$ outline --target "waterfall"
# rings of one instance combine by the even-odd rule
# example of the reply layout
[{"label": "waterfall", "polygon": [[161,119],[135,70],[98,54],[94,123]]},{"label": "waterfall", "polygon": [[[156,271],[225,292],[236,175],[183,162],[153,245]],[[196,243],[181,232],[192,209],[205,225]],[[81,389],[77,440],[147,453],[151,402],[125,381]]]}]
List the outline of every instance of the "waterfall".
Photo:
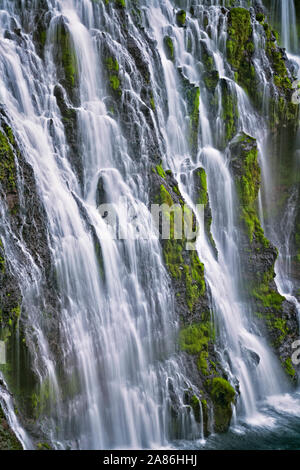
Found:
[{"label": "waterfall", "polygon": [[299,41],[297,31],[296,14],[294,0],[275,0],[272,10],[273,19],[280,24],[280,40],[282,47],[286,48],[289,53],[297,54]]},{"label": "waterfall", "polygon": [[[253,321],[254,312],[241,290],[242,254],[237,213],[238,196],[230,167],[230,151],[224,145],[226,134],[222,105],[225,87],[235,99],[238,112],[237,133],[244,133],[256,139],[263,173],[263,188],[259,199],[263,207],[274,189],[269,182],[267,139],[269,134],[267,120],[258,114],[243,88],[238,85],[226,59],[227,20],[222,1],[197,2],[197,18],[190,17],[187,28],[173,21],[175,5],[171,0],[141,2],[139,13],[128,13],[128,40],[116,15],[110,16],[103,2],[88,0],[48,0],[49,21],[44,40],[43,59],[38,52],[30,31],[31,17],[10,2],[3,0],[0,5],[0,99],[22,155],[32,170],[39,200],[53,277],[55,303],[46,299],[47,286],[40,261],[33,256],[22,237],[17,242],[7,206],[1,205],[1,242],[19,281],[25,318],[25,338],[39,390],[31,399],[38,404],[37,429],[55,449],[113,449],[178,447],[181,439],[200,447],[204,441],[203,410],[200,406],[200,421],[184,397],[189,392],[200,398],[199,390],[189,375],[176,343],[180,327],[170,277],[164,262],[161,244],[150,213],[149,187],[145,181],[154,152],[159,154],[164,170],[170,169],[185,200],[197,212],[192,172],[200,167],[205,169],[212,216],[211,231],[218,257],[206,235],[197,242],[197,252],[204,265],[211,312],[217,333],[217,349],[219,361],[229,380],[239,391],[232,424],[237,428],[241,423],[258,427],[268,420],[265,402],[290,392],[290,387],[276,355]],[[280,293],[298,306],[290,273],[289,240],[293,231],[298,194],[296,188],[288,200],[286,216],[282,221],[283,239],[278,238],[274,220],[265,226],[267,235],[280,251],[276,278]],[[77,71],[71,70],[79,93],[75,96],[60,85],[57,63],[58,44],[66,30],[69,38]],[[281,0],[281,43],[292,55],[298,51],[294,2]],[[187,104],[182,95],[182,79],[200,89],[196,151],[190,147]],[[5,388],[0,387],[0,402],[11,426],[25,449],[34,448],[32,439],[19,422]],[[129,237],[114,239],[98,207],[102,201],[115,207],[120,230],[128,231]],[[203,50],[207,51],[218,77],[214,98],[215,116],[211,117],[211,99],[206,83]],[[256,74],[262,79],[264,105],[268,100],[269,81],[258,51],[255,61]],[[71,159],[68,131],[72,119],[63,115],[61,101],[75,115],[76,137]],[[114,101],[107,94],[107,66],[112,73],[111,85]],[[170,57],[165,41],[167,35],[172,38],[174,61]],[[140,78],[146,68],[151,97]],[[101,53],[114,50],[114,57],[107,65]],[[253,36],[259,50],[260,24]],[[175,420],[172,405],[175,401],[180,412]],[[194,2],[186,1],[183,6],[189,11]],[[138,57],[134,62],[130,46]],[[129,225],[125,214],[132,214]],[[125,91],[119,93],[120,80]]]},{"label": "waterfall", "polygon": [[[292,238],[297,216],[297,209],[299,202],[299,186],[294,184],[285,205],[281,220],[275,218],[265,225],[268,236],[279,249],[279,257],[276,264],[277,282],[280,292],[296,305],[298,313],[300,313],[300,305],[295,295],[295,283],[292,272],[292,259],[293,243]],[[288,57],[296,66],[297,77],[300,78],[299,35],[297,29],[297,22],[300,19],[296,17],[295,1],[284,1],[279,2],[275,2],[271,10],[272,21],[277,25],[280,31],[280,44],[286,49]],[[299,166],[297,154],[297,141],[292,148],[288,147],[287,142],[281,142],[279,150],[279,158],[276,162],[268,153],[267,147],[264,151],[265,155],[262,167],[263,171],[264,185],[263,189],[265,201],[265,205],[271,210],[272,203],[270,203],[274,198],[276,184],[281,184],[276,174],[280,168],[281,162],[285,152],[290,153],[291,165],[291,172],[295,175],[299,175]]]}]

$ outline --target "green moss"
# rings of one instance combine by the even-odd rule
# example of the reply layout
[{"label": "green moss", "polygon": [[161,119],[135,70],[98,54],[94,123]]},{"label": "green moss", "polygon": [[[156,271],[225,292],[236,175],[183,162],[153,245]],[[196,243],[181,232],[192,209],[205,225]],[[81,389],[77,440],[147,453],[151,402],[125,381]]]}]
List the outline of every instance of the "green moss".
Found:
[{"label": "green moss", "polygon": [[[161,184],[159,193],[156,197],[155,202],[159,204],[165,204],[173,209],[172,211],[164,211],[163,215],[170,223],[170,239],[163,241],[163,253],[165,264],[172,277],[176,280],[184,280],[186,301],[188,307],[192,312],[200,297],[204,294],[205,290],[204,271],[204,266],[200,261],[196,251],[186,251],[185,245],[188,242],[181,232],[179,235],[175,230],[174,220],[182,218],[182,227],[189,222],[193,225],[194,217],[191,211],[189,214],[187,208],[185,208],[185,219],[183,219],[183,213],[182,208],[179,204],[174,205],[172,197],[166,188],[164,184]],[[165,173],[159,176],[166,177]]]},{"label": "green moss", "polygon": [[214,401],[218,403],[223,404],[226,406],[234,402],[235,396],[236,394],[234,389],[228,381],[223,378],[214,378],[211,382],[211,395]]},{"label": "green moss", "polygon": [[229,21],[228,34],[229,38],[227,42],[227,57],[230,64],[237,70],[239,71],[240,65],[244,58],[244,53],[246,45],[250,38],[252,33],[251,21],[250,12],[243,8],[234,8],[230,10],[229,17]]},{"label": "green moss", "polygon": [[6,133],[0,130],[0,184],[3,186],[6,193],[15,192],[16,190],[16,171],[15,158],[12,145],[13,145],[14,141],[13,135],[11,130],[7,125],[6,129]]},{"label": "green moss", "polygon": [[208,352],[209,344],[214,342],[215,334],[213,326],[211,321],[208,320],[201,323],[195,323],[191,325],[185,327],[180,330],[179,339],[179,344],[181,350],[186,352],[191,355],[196,356],[198,369],[206,376],[209,375],[209,366],[208,359],[209,355]]},{"label": "green moss", "polygon": [[[270,281],[268,273],[265,273],[263,281],[252,291],[255,298],[261,301],[262,305],[266,308],[271,308],[277,311],[281,310],[283,301],[286,299],[276,291],[270,289],[269,284]],[[277,319],[278,321],[281,319]]]},{"label": "green moss", "polygon": [[[107,5],[111,3],[115,5],[116,7],[121,8],[126,8],[126,0],[104,0],[106,5]],[[96,3],[99,3],[99,0],[92,0]]]},{"label": "green moss", "polygon": [[156,166],[156,170],[158,175],[165,179],[166,178],[166,174],[161,164],[160,164]]},{"label": "green moss", "polygon": [[52,447],[46,442],[38,442],[36,448],[37,446],[37,450],[52,450]]},{"label": "green moss", "polygon": [[109,56],[104,60],[104,64],[106,69],[108,79],[110,88],[113,92],[114,94],[121,95],[121,84],[119,76],[119,64],[116,58]]},{"label": "green moss", "polygon": [[168,206],[172,206],[173,204],[173,202],[172,197],[166,188],[163,184],[161,184],[160,189],[160,193],[158,197],[159,198],[158,202],[161,204],[167,204]]},{"label": "green moss", "polygon": [[3,274],[5,273],[5,267],[6,265],[4,255],[4,249],[3,244],[1,238],[0,240],[0,273]]},{"label": "green moss", "polygon": [[177,24],[182,27],[185,25],[186,21],[186,12],[183,10],[181,10],[177,12],[176,16]]},{"label": "green moss", "polygon": [[211,51],[208,48],[206,43],[202,42],[200,42],[201,58],[201,60],[204,66],[206,72],[212,72],[214,69],[215,71],[215,63],[214,58]]},{"label": "green moss", "polygon": [[260,12],[256,14],[256,20],[261,23],[262,22],[264,21],[265,17],[266,16],[262,13]]},{"label": "green moss", "polygon": [[268,271],[263,274],[262,278],[257,279],[256,285],[252,288],[251,293],[256,302],[256,316],[264,321],[271,338],[272,338],[273,347],[278,348],[285,343],[287,337],[293,333],[290,328],[287,319],[282,316],[283,309],[282,305],[285,299],[285,298],[278,293],[274,284],[274,280],[275,274],[273,265]]},{"label": "green moss", "polygon": [[38,21],[36,28],[33,33],[33,38],[37,44],[37,46],[43,54],[44,52],[44,48],[46,43],[47,37],[47,31],[44,26],[43,21]]},{"label": "green moss", "polygon": [[283,122],[291,122],[295,126],[298,124],[299,106],[292,103],[292,99],[291,99],[293,92],[292,84],[288,74],[286,63],[284,57],[283,52],[274,41],[273,36],[276,35],[271,29],[268,23],[263,23],[266,37],[266,54],[269,59],[274,74],[273,79],[278,92],[277,97],[270,100],[270,121],[271,127],[275,129],[278,125],[282,125]]},{"label": "green moss", "polygon": [[38,419],[42,415],[49,411],[49,407],[56,403],[56,396],[54,390],[54,386],[49,378],[45,378],[36,388],[31,395],[31,402],[32,412],[35,419]]},{"label": "green moss", "polygon": [[236,183],[237,191],[241,208],[241,219],[245,225],[247,231],[251,242],[253,241],[254,235],[256,240],[260,241],[264,247],[269,247],[269,242],[265,237],[256,213],[256,205],[261,179],[261,172],[258,160],[258,151],[255,139],[243,133],[237,142],[238,154],[234,157],[239,159],[240,163],[239,173],[235,179]]},{"label": "green moss", "polygon": [[124,0],[114,0],[117,6],[121,8],[125,8],[126,6],[126,1]]},{"label": "green moss", "polygon": [[105,61],[105,63],[106,67],[109,72],[119,72],[119,65],[117,59],[115,59],[112,57],[108,57]]},{"label": "green moss", "polygon": [[211,379],[208,383],[208,388],[210,389],[210,393],[214,406],[214,410],[215,432],[226,432],[228,428],[232,415],[232,404],[234,404],[236,393],[234,389],[228,381],[220,377]]},{"label": "green moss", "polygon": [[193,410],[194,415],[196,422],[200,423],[201,421],[201,413],[200,402],[199,398],[195,395],[194,395],[191,397],[190,404]]},{"label": "green moss", "polygon": [[229,14],[228,23],[227,59],[235,72],[235,79],[254,100],[258,101],[258,90],[256,73],[252,61],[252,57],[255,49],[252,37],[252,30],[250,13],[247,9],[241,8],[232,8]]},{"label": "green moss", "polygon": [[64,23],[60,23],[57,28],[57,45],[58,45],[61,62],[62,67],[64,71],[64,79],[63,84],[69,93],[73,94],[73,90],[78,80],[78,68],[76,55],[73,43],[71,38],[70,33],[67,27]]},{"label": "green moss", "polygon": [[165,36],[164,39],[164,43],[166,54],[168,59],[173,61],[174,59],[174,46],[172,38],[169,36]]},{"label": "green moss", "polygon": [[178,66],[179,77],[181,78],[182,86],[182,94],[184,97],[187,104],[187,111],[189,118],[189,123],[188,138],[191,148],[192,152],[195,153],[197,149],[198,145],[199,116],[200,98],[200,88],[194,84],[190,82],[183,72],[181,68]]},{"label": "green moss", "polygon": [[[287,338],[292,332],[288,326],[287,320],[278,316],[273,313],[262,313],[256,312],[256,314],[259,318],[263,319],[272,338],[274,338],[272,344],[275,348],[279,347],[285,342]],[[279,315],[282,312],[278,312]]]},{"label": "green moss", "polygon": [[291,357],[285,360],[284,366],[285,370],[288,375],[293,379],[295,378],[296,374],[296,372],[292,363]]},{"label": "green moss", "polygon": [[0,407],[0,450],[23,450],[21,444],[13,432],[9,427],[1,406]]},{"label": "green moss", "polygon": [[204,295],[205,290],[204,271],[204,265],[200,261],[196,251],[192,251],[190,255],[190,265],[184,265],[183,270],[185,278],[186,294],[186,299],[188,307],[192,311],[194,306],[199,298]]},{"label": "green moss", "polygon": [[197,178],[196,184],[198,192],[197,203],[197,204],[201,204],[206,205],[208,202],[207,184],[206,173],[204,169],[205,168],[198,168],[194,173],[196,180]]},{"label": "green moss", "polygon": [[233,138],[237,131],[238,108],[237,103],[237,99],[233,92],[229,87],[228,83],[222,80],[222,118],[224,123],[225,129],[225,136],[226,142],[230,141]]},{"label": "green moss", "polygon": [[199,87],[188,88],[187,92],[188,108],[190,117],[190,121],[189,140],[192,150],[196,150],[198,143],[199,116],[200,96],[200,91]]},{"label": "green moss", "polygon": [[182,278],[182,270],[181,270],[183,263],[183,258],[182,253],[183,249],[181,243],[170,240],[165,240],[163,246],[163,250],[164,260],[167,268],[173,278],[178,279]]},{"label": "green moss", "polygon": [[112,74],[109,78],[109,82],[112,89],[112,90],[117,91],[120,89],[120,82],[118,77],[113,75]]},{"label": "green moss", "polygon": [[153,111],[155,111],[156,108],[154,98],[152,95],[150,98],[150,105]]},{"label": "green moss", "polygon": [[205,72],[204,77],[204,82],[209,91],[214,91],[218,83],[219,79],[219,73],[215,70],[210,72]]}]

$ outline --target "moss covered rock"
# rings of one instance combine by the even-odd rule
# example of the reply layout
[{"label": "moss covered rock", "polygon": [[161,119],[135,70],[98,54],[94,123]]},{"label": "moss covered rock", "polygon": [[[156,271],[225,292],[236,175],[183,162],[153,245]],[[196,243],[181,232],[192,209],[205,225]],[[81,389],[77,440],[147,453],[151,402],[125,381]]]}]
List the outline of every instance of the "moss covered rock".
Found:
[{"label": "moss covered rock", "polygon": [[176,14],[176,20],[178,25],[182,27],[185,25],[186,21],[186,11],[181,9]]},{"label": "moss covered rock", "polygon": [[23,450],[22,446],[13,432],[10,428],[7,422],[7,421],[0,404],[0,450]]},{"label": "moss covered rock", "polygon": [[227,58],[235,73],[235,79],[252,97],[256,90],[256,75],[254,66],[252,60],[254,49],[252,34],[252,29],[250,12],[247,9],[238,7],[230,10],[228,17],[228,30],[227,53]]},{"label": "moss covered rock", "polygon": [[228,424],[232,417],[233,408],[232,406],[235,401],[236,393],[234,389],[229,382],[225,379],[220,377],[216,377],[209,381],[208,385],[214,406],[214,428],[216,432],[222,433],[228,431]]},{"label": "moss covered rock", "polygon": [[217,257],[217,250],[215,242],[213,238],[211,230],[212,218],[212,214],[209,199],[207,185],[207,179],[205,169],[200,167],[194,170],[193,171],[194,195],[194,200],[195,204],[204,205],[204,225],[205,233],[207,238],[210,243],[216,257]]}]

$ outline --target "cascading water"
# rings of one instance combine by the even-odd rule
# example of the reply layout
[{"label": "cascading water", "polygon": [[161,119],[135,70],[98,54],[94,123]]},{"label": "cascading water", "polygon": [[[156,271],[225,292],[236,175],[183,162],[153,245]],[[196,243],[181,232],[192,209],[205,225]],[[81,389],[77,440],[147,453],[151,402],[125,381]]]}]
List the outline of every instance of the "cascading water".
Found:
[{"label": "cascading water", "polygon": [[[277,217],[271,218],[266,224],[265,228],[268,236],[279,249],[279,257],[276,264],[277,282],[280,292],[296,305],[298,313],[300,313],[300,305],[295,295],[295,281],[293,278],[292,270],[293,233],[295,228],[299,198],[299,186],[297,183],[297,175],[299,175],[299,166],[297,150],[296,146],[298,142],[293,142],[293,146],[288,146],[286,141],[282,141],[279,145],[279,157],[277,161],[268,154],[267,143],[264,150],[265,156],[262,166],[264,182],[263,189],[265,204],[270,214],[274,205],[274,199],[278,186],[283,184],[278,177],[282,167],[282,160],[286,157],[286,153],[290,154],[290,173],[289,178],[294,178],[295,183],[292,185],[292,189],[288,195],[284,208],[284,213],[280,215],[281,219],[279,222]],[[286,50],[288,57],[295,65],[297,78],[300,77],[299,37],[297,30],[296,13],[294,0],[288,1],[275,2],[271,12],[272,21],[279,25],[280,35],[280,43]],[[288,136],[284,138],[287,140]]]},{"label": "cascading water", "polygon": [[[153,0],[143,4],[144,28],[138,29],[130,19],[130,32],[138,43],[145,46],[142,58],[148,65],[158,121],[151,125],[140,110],[137,73],[118,23],[108,15],[103,5],[89,0],[55,0],[47,2],[51,17],[45,40],[44,63],[37,54],[29,34],[23,34],[22,45],[7,38],[7,30],[21,28],[21,18],[10,2],[0,1],[0,94],[20,148],[31,166],[45,213],[48,241],[56,277],[59,312],[55,317],[57,338],[53,347],[53,325],[44,310],[41,272],[37,262],[20,242],[21,258],[10,240],[12,231],[6,208],[1,206],[2,240],[20,281],[26,320],[26,338],[33,360],[34,371],[39,379],[41,394],[36,398],[44,410],[38,426],[54,448],[98,449],[103,448],[155,448],[174,445],[170,404],[175,396],[182,409],[177,438],[186,440],[185,446],[199,446],[203,435],[203,421],[199,424],[184,401],[185,391],[192,389],[197,396],[197,388],[186,375],[176,345],[178,322],[174,307],[174,298],[149,209],[149,189],[143,181],[151,151],[146,146],[146,133],[155,135],[162,157],[163,167],[171,169],[186,200],[196,212],[192,172],[202,165],[206,170],[212,217],[212,233],[218,253],[217,259],[206,235],[197,245],[210,295],[210,306],[218,334],[217,344],[220,361],[232,383],[238,383],[240,392],[235,413],[235,423],[242,421],[254,426],[271,421],[262,404],[267,397],[281,395],[290,389],[274,353],[252,322],[252,311],[240,291],[242,265],[238,224],[236,212],[237,194],[229,166],[229,153],[221,147],[225,137],[222,109],[223,84],[235,95],[239,114],[237,130],[257,138],[263,170],[267,167],[264,147],[268,130],[263,118],[258,122],[257,115],[243,89],[235,83],[226,59],[227,19],[222,8],[223,2],[198,2],[198,19],[190,19],[187,29],[173,22],[174,2]],[[68,158],[68,146],[63,117],[57,101],[56,55],[58,38],[62,35],[62,24],[66,25],[76,60],[79,95],[75,106],[81,171]],[[136,158],[132,153],[129,140],[115,118],[105,88],[105,67],[100,54],[102,35],[106,35],[107,43],[113,47],[128,98],[138,140],[144,153]],[[180,91],[179,70],[190,83],[200,86],[198,152],[192,152],[188,137],[187,110]],[[209,110],[210,104],[204,77],[204,58],[197,52],[200,40],[210,53],[220,80],[216,90],[218,114],[212,124]],[[113,204],[117,213],[120,231],[127,230],[129,237],[115,241],[98,209],[100,180],[106,204]],[[18,422],[6,395],[0,392],[11,425],[25,448],[31,448],[32,442]],[[295,52],[296,34],[293,27],[288,38],[286,26],[295,16],[294,8],[287,8],[281,35],[288,51]],[[176,62],[168,58],[164,42],[166,33],[172,36]],[[267,81],[257,57],[257,73],[267,89]],[[166,94],[164,98],[155,77],[161,73]],[[278,283],[283,294],[291,294],[283,286],[279,269]],[[146,40],[155,46],[157,56],[146,46]],[[295,226],[288,210],[286,226]],[[132,216],[130,226],[124,212],[129,209]],[[204,28],[205,20],[211,27],[208,35]],[[278,239],[270,233],[270,238],[276,246]],[[115,77],[111,87],[119,88]],[[279,243],[280,255],[286,246]],[[135,221],[138,215],[138,239]]]},{"label": "cascading water", "polygon": [[271,15],[273,16],[273,20],[279,23],[280,41],[283,47],[290,53],[298,54],[298,46],[299,42],[298,37],[296,19],[296,12],[295,7],[294,0],[276,0],[273,4]]},{"label": "cascading water", "polygon": [[[51,406],[49,419],[50,437],[54,445],[84,448],[128,447],[155,447],[165,444],[168,424],[161,409],[167,408],[167,391],[168,375],[174,377],[174,387],[179,386],[183,379],[176,362],[166,358],[166,363],[155,364],[158,357],[164,357],[173,348],[171,338],[176,326],[166,274],[159,257],[158,239],[153,236],[150,243],[132,241],[116,242],[103,234],[107,228],[96,208],[96,191],[99,168],[103,171],[111,202],[118,204],[125,196],[141,219],[146,233],[151,232],[151,219],[145,205],[146,197],[140,189],[139,200],[133,195],[138,193],[136,184],[130,176],[134,168],[126,152],[126,145],[115,122],[107,116],[97,79],[100,74],[95,57],[95,45],[87,29],[80,20],[73,1],[56,3],[57,10],[49,29],[49,62],[47,72],[51,77],[51,46],[61,13],[67,18],[79,65],[81,106],[78,110],[78,118],[85,158],[85,187],[82,193],[64,154],[58,159],[55,149],[65,145],[58,109],[53,100],[51,86],[45,86],[41,95],[35,88],[36,82],[26,83],[25,78],[32,76],[31,63],[22,65],[17,48],[4,42],[2,86],[8,90],[2,97],[10,111],[14,127],[21,140],[28,159],[34,169],[40,193],[45,205],[53,255],[59,285],[61,308],[60,331],[63,372],[58,372],[38,312],[38,307],[34,310],[31,288],[24,283],[24,297],[30,308],[30,323],[34,326],[38,360],[36,367],[42,386],[46,383],[50,390]],[[101,244],[102,259],[105,276],[105,286],[102,280],[92,237],[87,228],[87,224],[92,224]],[[81,396],[63,403],[62,383],[70,387],[72,382],[81,390]],[[48,83],[41,63],[38,59],[34,64],[43,83]],[[39,96],[38,111],[33,108],[32,96]],[[52,136],[47,129],[47,122],[52,119]],[[9,80],[17,85],[17,89],[9,90]],[[118,169],[118,161],[122,162],[123,176]],[[36,273],[36,285],[38,290],[38,269],[33,267]],[[19,102],[15,101],[14,92],[19,93]],[[59,427],[58,434],[53,430],[54,425]],[[47,117],[42,116],[42,110],[47,112]],[[145,285],[139,284],[142,277]]]}]

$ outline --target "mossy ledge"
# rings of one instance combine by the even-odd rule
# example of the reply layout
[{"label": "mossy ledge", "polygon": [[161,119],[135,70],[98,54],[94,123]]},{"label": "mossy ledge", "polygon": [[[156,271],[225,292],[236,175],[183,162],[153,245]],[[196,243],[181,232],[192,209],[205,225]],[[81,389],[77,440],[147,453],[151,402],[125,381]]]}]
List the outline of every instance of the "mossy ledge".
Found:
[{"label": "mossy ledge", "polygon": [[297,378],[297,374],[292,365],[288,360],[292,350],[292,344],[299,336],[299,328],[295,306],[279,294],[274,280],[275,276],[274,268],[278,253],[276,249],[266,238],[257,215],[257,201],[260,184],[260,168],[258,162],[258,152],[256,140],[243,133],[237,136],[230,145],[231,157],[230,167],[236,184],[236,190],[238,202],[238,213],[241,228],[240,235],[241,252],[243,265],[241,288],[252,306],[254,317],[267,336],[287,374],[295,382]]},{"label": "mossy ledge", "polygon": [[213,238],[211,230],[212,218],[212,214],[210,205],[208,192],[207,185],[207,179],[205,169],[201,167],[193,170],[194,196],[194,200],[195,204],[204,205],[204,227],[206,236],[211,246],[216,257],[218,254],[215,242]]}]

